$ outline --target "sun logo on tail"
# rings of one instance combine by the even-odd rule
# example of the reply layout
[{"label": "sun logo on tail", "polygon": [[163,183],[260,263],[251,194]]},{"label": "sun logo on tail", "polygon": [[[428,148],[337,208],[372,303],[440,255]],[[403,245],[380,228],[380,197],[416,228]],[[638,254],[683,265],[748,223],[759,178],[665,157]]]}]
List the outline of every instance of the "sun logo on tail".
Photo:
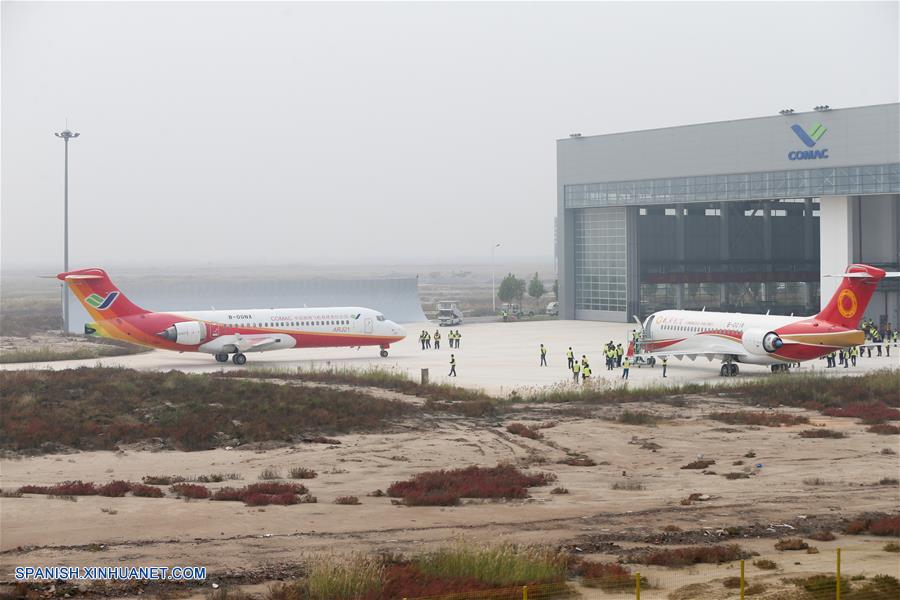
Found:
[{"label": "sun logo on tail", "polygon": [[843,289],[838,297],[837,307],[840,314],[847,319],[852,318],[857,313],[858,301],[856,294],[850,289]]},{"label": "sun logo on tail", "polygon": [[90,295],[85,298],[85,302],[97,310],[104,310],[108,308],[112,305],[119,295],[118,291],[111,292],[104,298],[95,293]]}]

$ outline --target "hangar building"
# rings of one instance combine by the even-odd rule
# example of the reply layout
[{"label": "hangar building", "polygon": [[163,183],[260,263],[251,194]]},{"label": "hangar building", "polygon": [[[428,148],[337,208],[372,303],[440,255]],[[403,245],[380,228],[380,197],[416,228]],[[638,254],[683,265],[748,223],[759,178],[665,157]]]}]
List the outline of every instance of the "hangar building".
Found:
[{"label": "hangar building", "polygon": [[[574,135],[557,141],[557,254],[561,318],[624,321],[667,308],[786,314],[816,314],[836,290],[839,280],[822,275],[843,272],[848,264],[860,262],[900,272],[900,103],[840,109],[820,107],[817,111],[595,136]],[[865,313],[867,317],[900,325],[900,279],[883,280]]]}]

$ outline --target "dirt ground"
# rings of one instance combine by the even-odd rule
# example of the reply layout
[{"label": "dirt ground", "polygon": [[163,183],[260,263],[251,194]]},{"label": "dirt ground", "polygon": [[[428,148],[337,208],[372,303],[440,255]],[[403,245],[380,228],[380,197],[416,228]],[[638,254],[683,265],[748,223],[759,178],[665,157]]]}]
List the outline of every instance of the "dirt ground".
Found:
[{"label": "dirt ground", "polygon": [[[898,474],[898,454],[882,454],[884,448],[898,449],[898,437],[870,434],[858,423],[789,408],[784,411],[806,414],[812,422],[848,433],[845,439],[803,439],[796,434],[810,425],[775,428],[727,426],[703,417],[711,411],[737,407],[729,401],[714,397],[690,399],[686,407],[661,404],[628,405],[629,410],[646,410],[664,418],[656,427],[623,425],[610,420],[621,408],[606,407],[575,415],[568,406],[535,405],[513,420],[557,424],[542,430],[543,440],[531,440],[506,433],[506,421],[486,424],[452,416],[404,423],[397,433],[341,436],[341,445],[304,444],[267,450],[223,449],[200,452],[153,452],[137,447],[118,452],[95,452],[2,459],[3,489],[78,479],[100,483],[115,479],[138,481],[145,475],[240,474],[243,484],[256,482],[263,468],[313,467],[319,477],[303,482],[318,499],[316,504],[251,508],[236,502],[188,501],[174,499],[78,497],[76,502],[34,495],[0,499],[0,580],[10,581],[15,566],[62,565],[196,565],[208,567],[212,581],[231,578],[257,587],[275,578],[271,573],[291,572],[306,554],[359,551],[415,554],[461,538],[472,541],[558,544],[578,553],[614,561],[625,550],[658,541],[682,546],[714,539],[738,544],[780,564],[778,570],[762,572],[748,565],[748,578],[776,585],[783,576],[832,571],[835,547],[843,547],[844,574],[900,574],[896,555],[881,551],[885,538],[840,535],[832,542],[809,542],[821,551],[817,554],[773,550],[778,537],[830,528],[839,533],[839,520],[865,512],[895,512],[900,502],[900,488],[876,482]],[[469,501],[458,507],[404,507],[368,494],[424,470],[502,463],[555,473],[569,494],[550,494],[551,486],[531,489],[531,497],[522,501],[496,502]],[[735,564],[674,570],[654,567],[639,568],[656,588],[643,596],[650,598],[696,583],[696,598],[724,598],[729,591],[711,582],[737,573]],[[567,450],[581,452],[599,463],[591,468],[558,464]],[[707,472],[679,468],[699,456],[717,461]],[[360,506],[335,505],[335,497],[358,495]],[[709,499],[682,506],[680,501],[694,492],[709,495]],[[613,484],[627,482],[644,487],[633,491],[612,489]],[[749,478],[728,480],[724,473],[749,472]],[[664,526],[678,526],[683,532],[663,534]],[[601,590],[589,590],[586,597],[603,598]],[[724,530],[735,527],[748,528],[734,536]],[[213,488],[237,483],[208,484]]]}]

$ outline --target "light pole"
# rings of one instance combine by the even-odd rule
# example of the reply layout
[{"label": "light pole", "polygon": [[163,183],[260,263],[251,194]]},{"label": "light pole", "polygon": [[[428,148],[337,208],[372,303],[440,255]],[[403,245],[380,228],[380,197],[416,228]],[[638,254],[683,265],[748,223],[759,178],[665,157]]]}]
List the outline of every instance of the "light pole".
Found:
[{"label": "light pole", "polygon": [[[60,133],[55,133],[55,136],[63,139],[65,143],[65,160],[64,183],[64,272],[69,271],[68,246],[68,144],[70,139],[79,137],[80,133],[74,132],[67,129]],[[63,330],[65,336],[69,333],[69,317],[68,294],[66,283],[62,283],[61,295],[63,306]]]},{"label": "light pole", "polygon": [[492,246],[491,253],[491,265],[492,287],[492,308],[494,313],[496,313],[496,301],[495,278],[495,251],[498,246],[499,248],[501,244],[498,242]]}]

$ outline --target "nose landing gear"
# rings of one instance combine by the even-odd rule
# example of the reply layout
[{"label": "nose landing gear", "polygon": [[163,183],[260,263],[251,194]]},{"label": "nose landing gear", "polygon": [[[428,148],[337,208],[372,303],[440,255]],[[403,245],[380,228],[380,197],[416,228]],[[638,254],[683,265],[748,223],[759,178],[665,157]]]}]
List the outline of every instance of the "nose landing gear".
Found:
[{"label": "nose landing gear", "polygon": [[385,359],[388,355],[388,346],[381,346],[380,356]]}]

